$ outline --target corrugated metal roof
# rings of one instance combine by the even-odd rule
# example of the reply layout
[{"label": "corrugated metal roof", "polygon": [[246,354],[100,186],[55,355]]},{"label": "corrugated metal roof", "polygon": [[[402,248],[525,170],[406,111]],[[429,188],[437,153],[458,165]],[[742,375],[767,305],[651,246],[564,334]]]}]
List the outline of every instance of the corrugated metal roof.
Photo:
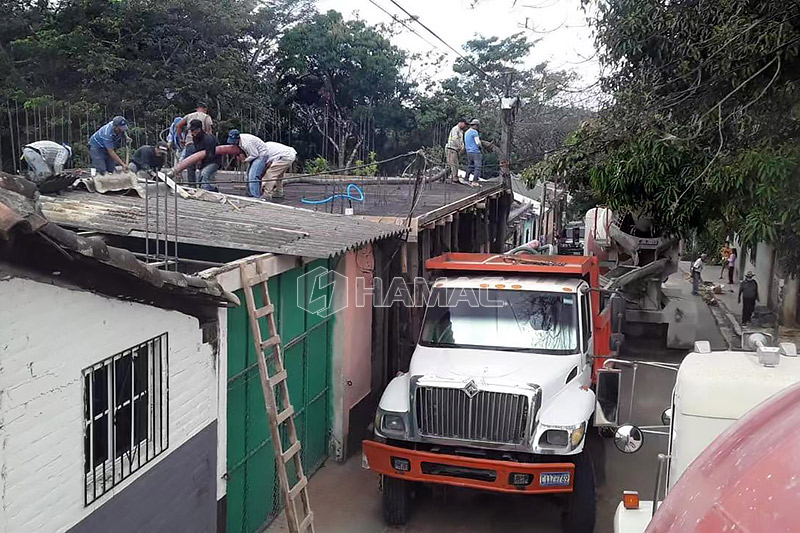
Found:
[{"label": "corrugated metal roof", "polygon": [[[34,245],[40,241],[56,249],[71,262],[76,264],[78,259],[83,260],[81,274],[85,275],[89,267],[110,267],[119,277],[114,279],[142,282],[158,291],[202,303],[220,305],[239,304],[238,297],[225,291],[217,282],[175,272],[163,271],[137,260],[130,251],[106,245],[102,240],[85,238],[54,223],[44,215],[38,200],[42,198],[32,183],[17,176],[0,173],[0,240],[6,245],[3,249],[4,256],[12,262],[30,256],[30,250],[25,250],[26,242],[20,242],[17,237],[39,239],[28,241],[27,245]],[[35,254],[34,266],[46,270],[50,265],[44,265],[40,256]],[[80,281],[86,282],[82,275]]]},{"label": "corrugated metal roof", "polygon": [[[178,197],[177,202],[177,233],[179,243],[183,243],[257,252],[268,252],[316,258],[327,258],[371,242],[403,233],[406,227],[372,222],[356,217],[316,212],[263,202],[240,200],[237,205],[215,203],[194,199],[185,199]],[[69,191],[56,196],[41,196],[42,210],[49,219],[62,225],[114,235],[144,237],[146,229],[145,200],[137,196],[105,195],[79,191]],[[163,197],[157,209],[152,197],[147,210],[151,235],[155,230],[155,220],[168,220],[170,236],[174,234],[175,198],[170,196],[165,203]],[[165,205],[169,216],[164,216]]]}]

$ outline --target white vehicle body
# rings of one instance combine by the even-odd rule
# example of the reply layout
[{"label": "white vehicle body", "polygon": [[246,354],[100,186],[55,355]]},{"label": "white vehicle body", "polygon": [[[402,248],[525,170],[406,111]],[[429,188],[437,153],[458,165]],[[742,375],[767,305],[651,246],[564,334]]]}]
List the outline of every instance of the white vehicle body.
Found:
[{"label": "white vehicle body", "polygon": [[[453,346],[426,345],[423,339],[414,351],[408,373],[395,377],[385,390],[379,404],[375,432],[377,438],[552,455],[571,455],[581,453],[584,443],[584,435],[595,406],[595,395],[591,389],[592,357],[593,349],[591,335],[584,332],[586,323],[591,330],[592,318],[587,282],[578,278],[533,276],[503,277],[466,277],[437,280],[432,287],[431,302],[436,298],[436,290],[485,289],[504,296],[514,293],[523,299],[551,295],[576,308],[574,344],[567,353],[538,353],[535,349],[515,350],[502,327],[489,324],[484,331],[480,320],[460,324],[452,318],[450,336],[456,340]],[[460,409],[464,399],[483,392],[525,396],[524,420],[515,417],[515,406],[499,403],[486,409],[493,409],[486,418],[500,425],[507,419],[523,424],[522,433],[513,442],[491,435],[498,428],[477,428],[480,438],[463,438],[466,431],[463,427],[432,428],[437,425],[419,401],[432,405],[429,410]],[[403,421],[403,432],[393,432],[382,421],[386,415],[399,416]],[[545,433],[550,430],[567,432],[563,447],[548,442]],[[480,417],[471,412],[459,414],[461,424],[468,424],[470,416],[478,426]],[[475,313],[495,313],[491,305],[483,301]],[[426,314],[426,323],[431,320],[432,304]],[[469,339],[468,343],[460,346],[459,339]],[[491,344],[501,345],[500,349],[492,349]],[[487,331],[496,326],[494,334]]]},{"label": "white vehicle body", "polygon": [[[776,366],[770,367],[760,364],[756,352],[728,351],[717,351],[708,353],[689,353],[680,366],[674,391],[669,446],[668,489],[673,487],[683,473],[699,454],[718,436],[746,413],[772,396],[800,381],[800,357],[781,355]],[[642,533],[651,520],[653,501],[640,501],[640,509],[626,509],[621,502],[615,512],[614,531],[620,533]]]}]

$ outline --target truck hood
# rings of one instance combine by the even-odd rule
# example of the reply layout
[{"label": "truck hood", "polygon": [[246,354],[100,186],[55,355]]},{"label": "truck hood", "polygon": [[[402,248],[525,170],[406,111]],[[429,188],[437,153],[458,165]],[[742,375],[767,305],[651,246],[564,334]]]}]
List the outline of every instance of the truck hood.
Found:
[{"label": "truck hood", "polygon": [[517,385],[528,386],[534,384],[541,387],[544,399],[550,398],[564,387],[567,375],[580,364],[581,354],[565,355],[550,355],[530,353],[476,349],[446,348],[435,348],[418,345],[414,353],[408,373],[413,377],[423,377],[434,380],[449,381],[460,384],[473,380],[479,385]]}]

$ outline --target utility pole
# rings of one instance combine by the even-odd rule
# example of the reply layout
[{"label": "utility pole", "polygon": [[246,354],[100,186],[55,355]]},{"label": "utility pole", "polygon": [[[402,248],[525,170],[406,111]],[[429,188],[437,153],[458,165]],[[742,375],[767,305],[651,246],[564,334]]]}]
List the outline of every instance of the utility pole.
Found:
[{"label": "utility pole", "polygon": [[504,95],[501,99],[501,116],[502,124],[500,150],[500,171],[505,190],[498,201],[498,217],[493,249],[494,253],[505,253],[505,247],[507,231],[507,221],[513,198],[513,194],[510,167],[510,161],[512,148],[513,128],[517,110],[519,106],[519,98],[511,96],[513,77],[513,71],[505,74],[505,82]]}]

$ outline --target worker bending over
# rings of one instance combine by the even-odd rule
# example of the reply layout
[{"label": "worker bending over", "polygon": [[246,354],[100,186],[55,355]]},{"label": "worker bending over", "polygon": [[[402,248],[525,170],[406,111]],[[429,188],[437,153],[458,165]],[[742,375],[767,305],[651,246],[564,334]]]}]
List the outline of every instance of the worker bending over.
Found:
[{"label": "worker bending over", "polygon": [[[228,144],[237,145],[246,156],[245,161],[251,161],[250,171],[248,172],[249,190],[251,196],[258,197],[267,200],[275,198],[283,198],[284,194],[283,187],[283,178],[286,172],[290,169],[296,158],[296,152],[294,148],[275,142],[269,141],[265,142],[253,135],[242,134],[236,129],[229,131]],[[265,177],[260,176],[266,172]]]},{"label": "worker bending over", "polygon": [[212,183],[212,179],[219,168],[219,159],[216,153],[217,141],[214,135],[205,132],[203,128],[203,123],[197,119],[193,119],[189,125],[190,135],[192,136],[194,152],[195,153],[205,150],[205,156],[200,162],[187,168],[188,180],[191,185],[195,185],[198,183],[196,179],[196,169],[200,168],[200,176],[199,185],[206,190],[213,191],[217,189]]},{"label": "worker bending over", "polygon": [[90,137],[89,144],[89,149],[92,167],[96,169],[99,173],[113,173],[117,165],[127,170],[127,164],[116,154],[115,150],[128,142],[127,132],[128,128],[127,120],[121,116],[115,116],[113,120],[103,126],[99,129]]},{"label": "worker bending over", "polygon": [[155,146],[148,145],[144,145],[140,147],[133,153],[131,163],[129,166],[131,171],[134,172],[145,170],[156,171],[160,171],[166,163],[166,157],[169,151],[169,146],[167,142],[163,141],[159,141]]},{"label": "worker bending over", "polygon": [[28,178],[38,185],[53,176],[61,174],[65,166],[72,156],[72,148],[66,144],[59,144],[55,142],[47,140],[42,140],[25,145],[22,152],[22,157],[26,162],[29,169]]}]

